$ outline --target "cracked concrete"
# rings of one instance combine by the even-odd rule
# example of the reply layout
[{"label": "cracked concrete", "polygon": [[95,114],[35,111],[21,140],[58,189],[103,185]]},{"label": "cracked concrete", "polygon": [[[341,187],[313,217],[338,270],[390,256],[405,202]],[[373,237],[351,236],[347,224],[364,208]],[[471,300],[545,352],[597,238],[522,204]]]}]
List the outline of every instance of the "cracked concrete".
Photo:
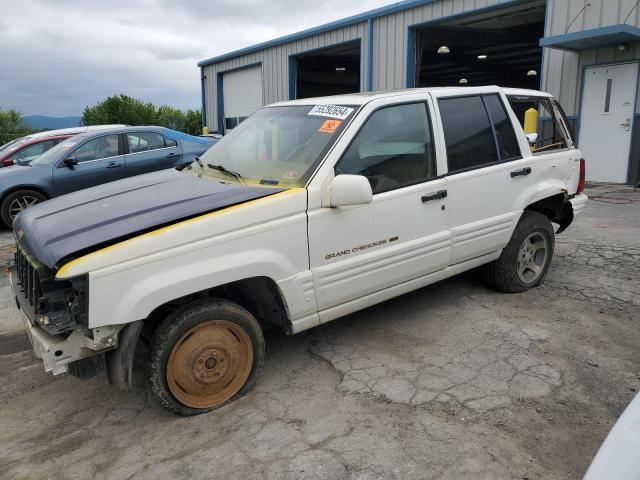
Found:
[{"label": "cracked concrete", "polygon": [[[552,387],[560,383],[560,373],[530,353],[531,341],[542,341],[549,337],[549,332],[534,326],[528,326],[521,329],[485,309],[467,311],[467,322],[460,324],[446,324],[437,320],[425,324],[422,333],[428,346],[428,354],[424,353],[423,345],[407,346],[406,353],[412,359],[399,358],[394,352],[372,347],[371,342],[383,344],[390,333],[382,329],[363,341],[359,326],[349,323],[341,324],[341,328],[320,328],[313,332],[311,352],[329,362],[343,376],[338,388],[343,392],[378,395],[394,403],[418,405],[430,402],[456,403],[478,410],[509,406],[514,400],[540,397],[548,394]],[[455,314],[458,309],[455,298],[451,298],[439,315],[445,318]]]},{"label": "cracked concrete", "polygon": [[[29,350],[5,278],[0,276],[0,478],[15,479],[63,478],[74,479],[213,479],[442,479],[553,479],[580,478],[618,415],[640,387],[639,275],[640,191],[603,185],[590,192],[597,198],[568,231],[558,237],[557,254],[544,286],[519,295],[503,295],[486,289],[472,272],[412,293],[290,338],[275,330],[267,332],[267,357],[263,373],[254,390],[243,399],[209,414],[193,418],[175,418],[161,409],[143,387],[120,393],[107,386],[104,377],[85,382],[67,376],[49,377]],[[0,262],[9,258],[11,234],[0,231]]]}]

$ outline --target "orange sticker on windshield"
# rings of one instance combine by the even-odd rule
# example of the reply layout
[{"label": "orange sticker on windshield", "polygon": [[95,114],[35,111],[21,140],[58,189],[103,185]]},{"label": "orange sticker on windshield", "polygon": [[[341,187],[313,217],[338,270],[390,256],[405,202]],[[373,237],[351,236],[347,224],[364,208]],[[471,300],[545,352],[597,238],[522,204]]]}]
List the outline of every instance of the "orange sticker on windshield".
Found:
[{"label": "orange sticker on windshield", "polygon": [[318,131],[322,133],[334,133],[341,123],[341,121],[339,120],[325,120],[323,124],[321,126]]}]

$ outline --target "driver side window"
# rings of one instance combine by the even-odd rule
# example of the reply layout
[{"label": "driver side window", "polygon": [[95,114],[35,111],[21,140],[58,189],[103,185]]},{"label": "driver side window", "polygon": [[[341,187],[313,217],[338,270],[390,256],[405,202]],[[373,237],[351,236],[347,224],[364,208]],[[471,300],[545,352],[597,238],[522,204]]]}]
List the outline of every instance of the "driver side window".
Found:
[{"label": "driver side window", "polygon": [[363,175],[369,180],[374,194],[395,189],[425,181],[437,175],[434,148],[430,122],[425,102],[386,107],[375,111],[368,119],[335,167],[335,174],[350,174]]},{"label": "driver side window", "polygon": [[118,134],[109,135],[103,136],[88,141],[75,150],[70,156],[77,159],[78,163],[101,159],[119,155]]}]

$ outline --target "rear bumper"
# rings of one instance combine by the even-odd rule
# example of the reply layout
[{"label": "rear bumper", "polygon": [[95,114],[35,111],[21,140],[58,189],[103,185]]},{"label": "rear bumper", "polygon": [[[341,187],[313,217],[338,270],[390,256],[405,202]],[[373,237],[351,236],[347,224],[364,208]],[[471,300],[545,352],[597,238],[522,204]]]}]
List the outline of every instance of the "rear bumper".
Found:
[{"label": "rear bumper", "polygon": [[578,215],[583,211],[587,204],[588,200],[588,196],[583,193],[579,193],[569,200],[572,206],[573,212],[574,217]]},{"label": "rear bumper", "polygon": [[11,271],[9,277],[12,293],[16,302],[35,356],[43,361],[45,370],[56,375],[67,372],[69,363],[96,355],[116,347],[119,331],[124,325],[109,326],[91,330],[75,330],[66,336],[49,334],[35,323],[30,320],[21,304],[21,300],[25,297],[17,292],[14,275]]}]

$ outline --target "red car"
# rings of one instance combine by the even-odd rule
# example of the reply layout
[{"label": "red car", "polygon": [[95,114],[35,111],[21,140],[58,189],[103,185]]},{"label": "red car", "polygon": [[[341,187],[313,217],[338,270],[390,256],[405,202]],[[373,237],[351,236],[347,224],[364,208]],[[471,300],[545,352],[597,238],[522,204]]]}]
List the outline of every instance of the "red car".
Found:
[{"label": "red car", "polygon": [[64,135],[60,135],[45,137],[32,137],[28,136],[5,146],[0,152],[0,167],[5,167],[13,165],[15,163],[28,163],[58,143],[72,136],[70,133]]},{"label": "red car", "polygon": [[34,133],[17,139],[0,146],[0,167],[5,167],[17,164],[26,165],[58,143],[75,135],[91,131],[124,127],[126,125],[118,124],[108,125],[81,126]]}]

